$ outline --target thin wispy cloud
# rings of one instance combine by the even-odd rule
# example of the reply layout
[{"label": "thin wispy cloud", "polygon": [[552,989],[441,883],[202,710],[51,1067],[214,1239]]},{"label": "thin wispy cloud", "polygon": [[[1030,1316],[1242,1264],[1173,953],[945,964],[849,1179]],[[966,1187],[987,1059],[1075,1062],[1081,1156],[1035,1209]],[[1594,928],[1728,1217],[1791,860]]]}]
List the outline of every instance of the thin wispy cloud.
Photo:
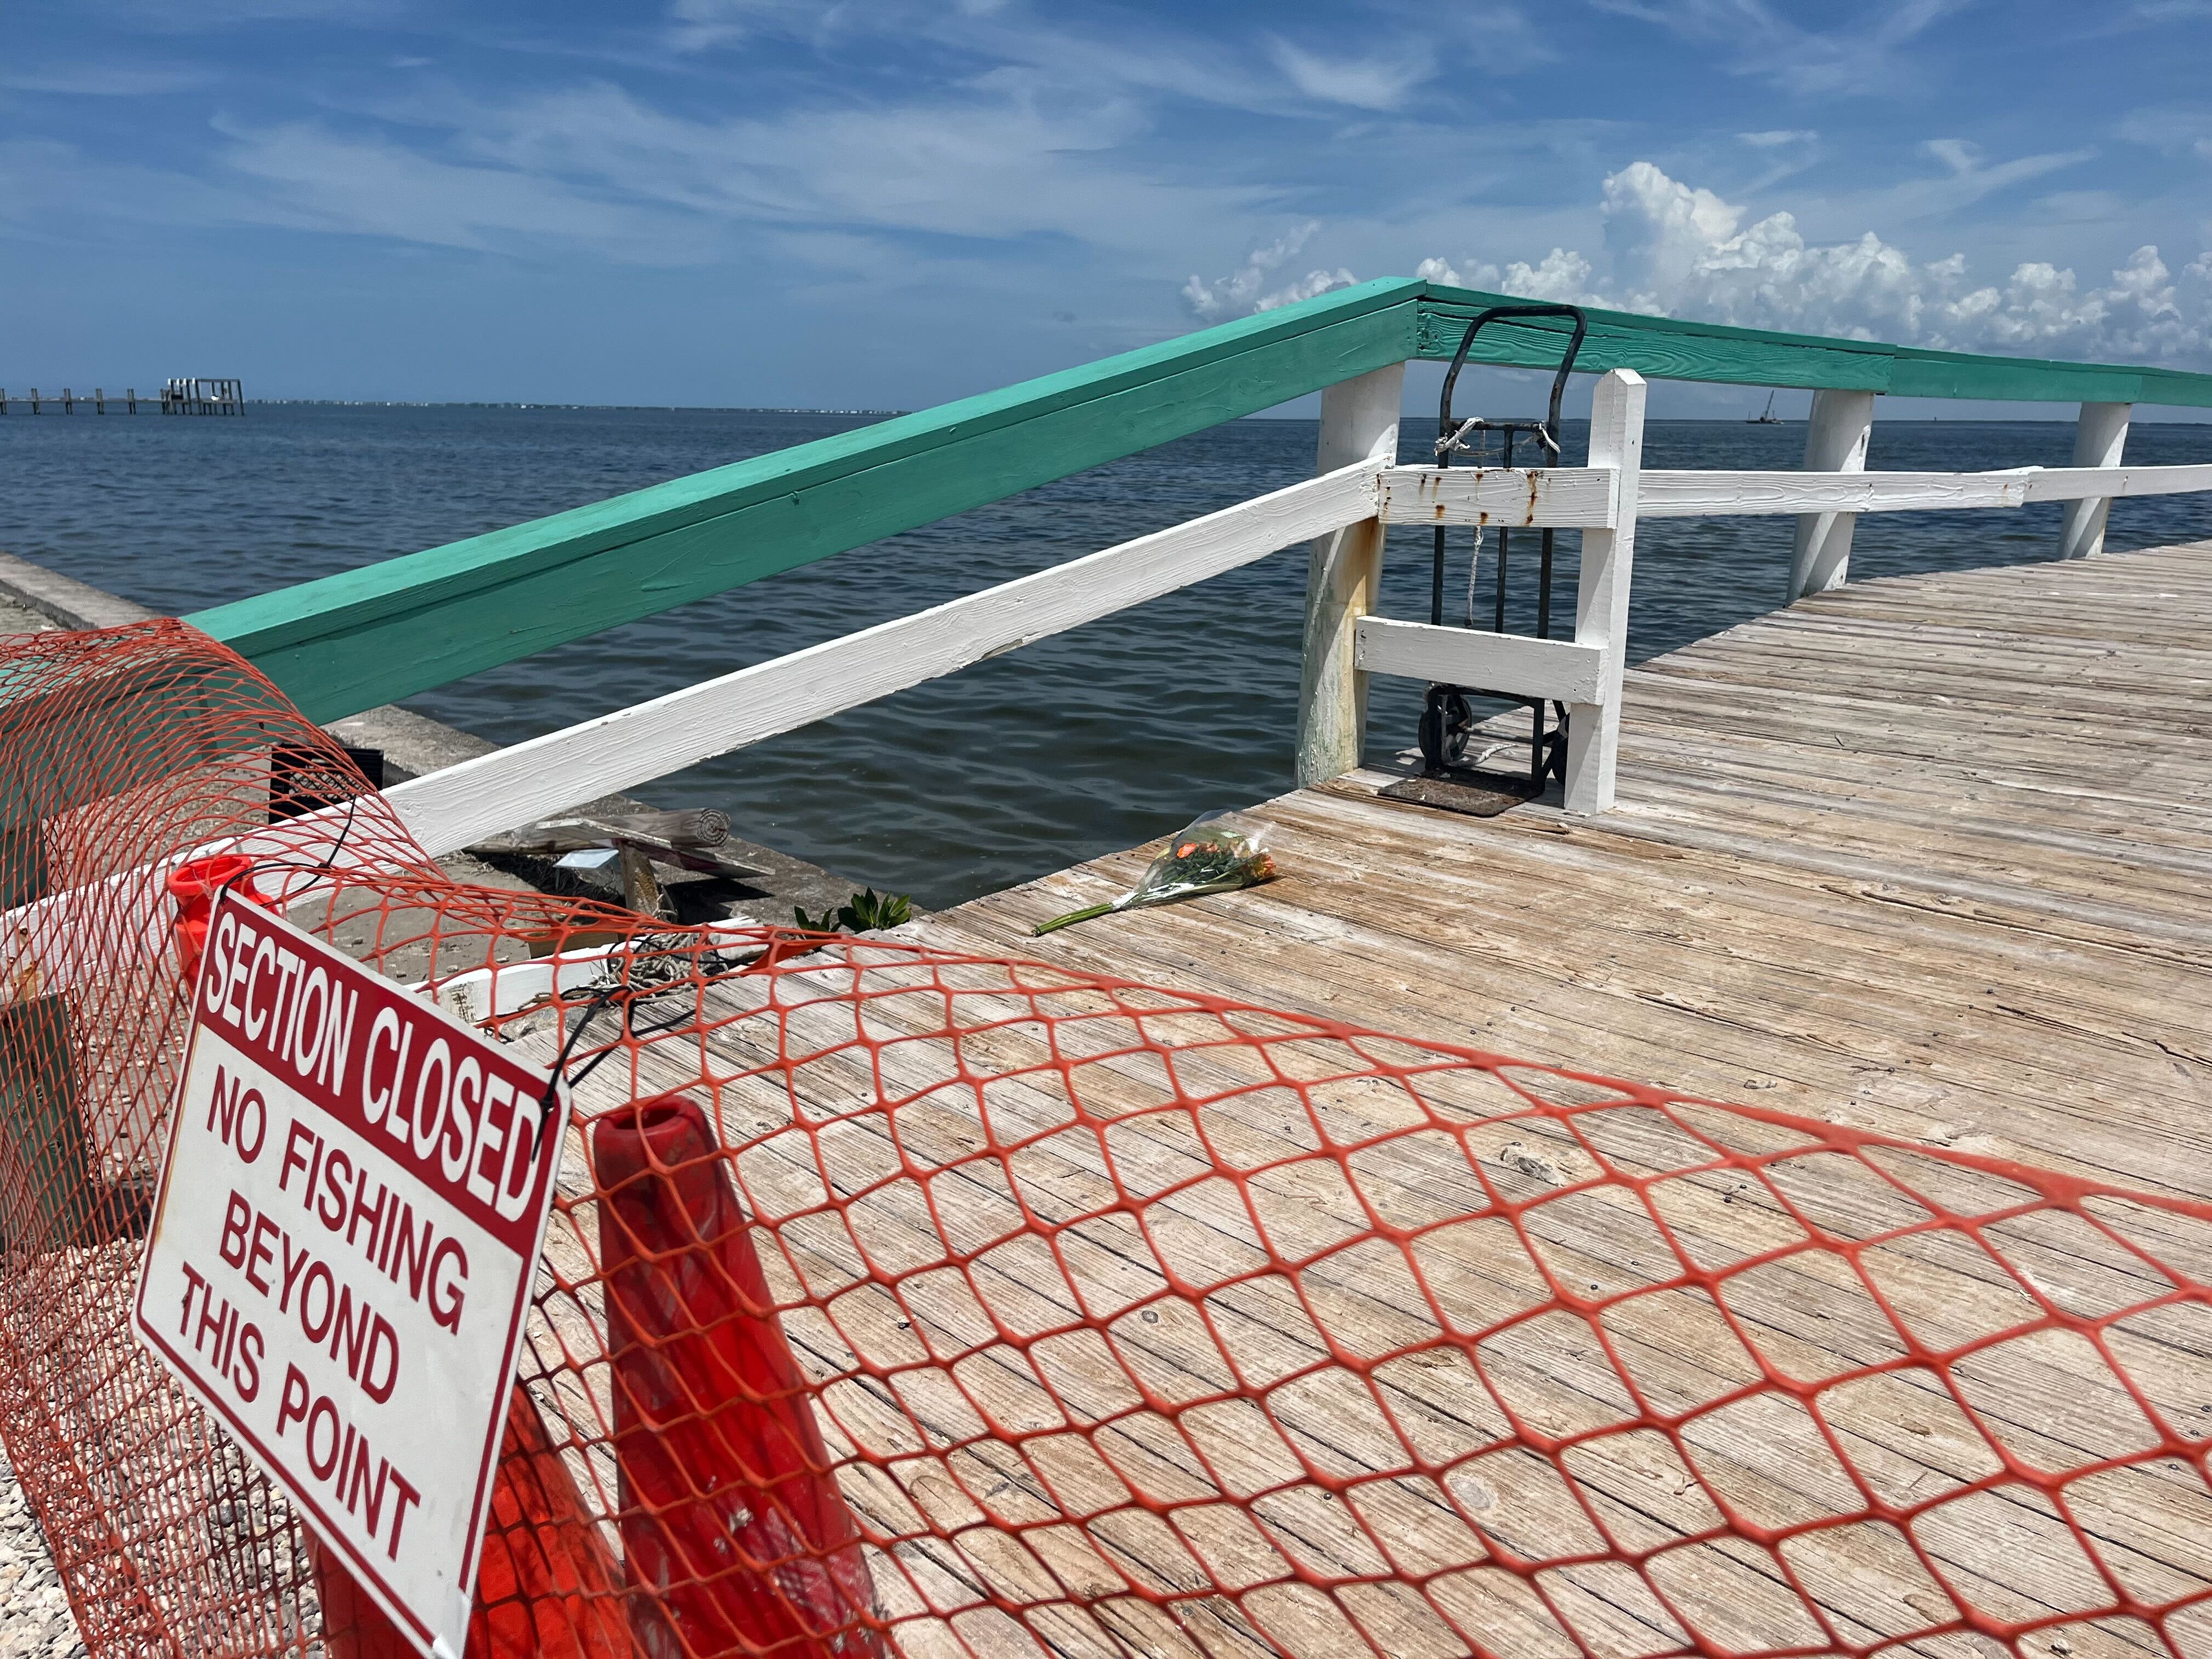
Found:
[{"label": "thin wispy cloud", "polygon": [[0,90],[61,97],[136,98],[159,96],[206,85],[216,78],[213,70],[180,66],[154,66],[123,64],[88,64],[74,65],[48,65],[35,69],[0,70]]},{"label": "thin wispy cloud", "polygon": [[223,159],[246,196],[276,210],[272,216],[301,228],[478,252],[498,251],[519,244],[623,250],[642,263],[678,263],[702,254],[696,227],[645,202],[595,198],[554,179],[518,169],[465,164],[429,157],[380,137],[352,137],[303,123],[263,130],[225,120],[219,124],[234,141]]},{"label": "thin wispy cloud", "polygon": [[2167,155],[2184,155],[2212,161],[2212,109],[2161,108],[2132,111],[2116,124],[2113,135],[2123,141],[2150,146]]},{"label": "thin wispy cloud", "polygon": [[[1118,88],[1246,112],[1291,115],[1347,108],[1380,112],[1401,109],[1422,88],[1442,76],[1473,67],[1492,76],[1517,74],[1556,55],[1523,13],[1509,5],[1492,5],[1473,21],[1463,13],[1357,8],[1328,17],[1328,27],[1301,33],[1281,27],[1205,31],[1139,8],[1071,10],[1006,0],[947,6],[934,0],[881,0],[871,6],[793,4],[791,0],[677,0],[665,38],[672,47],[691,56],[739,50],[771,39],[802,44],[826,53],[878,52],[886,41],[906,42],[982,64],[1017,67],[1095,92]],[[1346,50],[1344,22],[1359,24],[1358,48]]]},{"label": "thin wispy cloud", "polygon": [[331,23],[357,25],[400,21],[408,11],[402,0],[192,0],[192,3],[179,6],[167,0],[80,0],[87,15],[120,22],[133,29],[158,33],[209,33],[263,23]]},{"label": "thin wispy cloud", "polygon": [[1413,90],[1431,76],[1435,68],[1425,54],[1392,58],[1347,57],[1338,52],[1310,52],[1279,38],[1270,44],[1273,59],[1291,84],[1304,94],[1324,102],[1380,112],[1398,109]]},{"label": "thin wispy cloud", "polygon": [[1968,0],[1893,0],[1855,9],[1821,8],[1826,27],[1808,27],[1785,15],[1767,0],[1596,0],[1601,9],[1667,30],[1687,40],[1718,50],[1732,72],[1768,79],[1793,92],[1811,95],[1901,96],[1925,84],[1928,64],[1914,49],[1923,35],[1943,19],[1965,9]]}]

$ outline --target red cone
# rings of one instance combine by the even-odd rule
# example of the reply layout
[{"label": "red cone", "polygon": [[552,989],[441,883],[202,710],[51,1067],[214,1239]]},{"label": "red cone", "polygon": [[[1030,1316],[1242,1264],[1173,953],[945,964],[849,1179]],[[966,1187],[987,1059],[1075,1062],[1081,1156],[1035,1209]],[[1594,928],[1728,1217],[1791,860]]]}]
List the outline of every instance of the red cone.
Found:
[{"label": "red cone", "polygon": [[178,903],[179,915],[175,927],[187,994],[194,989],[210,924],[212,904],[227,884],[244,900],[266,907],[273,902],[257,889],[251,873],[255,860],[241,854],[226,854],[188,861],[172,868],[166,878],[167,890]]},{"label": "red cone", "polygon": [[[538,1412],[519,1383],[513,1391],[466,1638],[464,1659],[629,1659],[635,1652],[625,1610],[621,1572],[579,1501],[568,1469],[547,1437]],[[325,1659],[413,1659],[416,1650],[334,1555],[309,1537],[322,1610]]]},{"label": "red cone", "polygon": [[465,1659],[619,1659],[633,1653],[620,1569],[580,1503],[568,1469],[546,1435],[539,1413],[520,1384],[514,1389],[469,1628]]},{"label": "red cone", "polygon": [[[690,1099],[668,1094],[600,1119],[592,1133],[614,1381],[615,1441],[621,1486],[623,1535],[631,1585],[652,1590],[693,1659],[774,1653],[792,1659],[883,1659],[885,1650],[855,1524],[841,1496],[801,1374],[775,1320],[773,1300],[703,1111]],[[658,1644],[641,1629],[638,1635],[659,1659]]]},{"label": "red cone", "polygon": [[323,1627],[322,1651],[326,1659],[415,1659],[416,1650],[354,1578],[341,1560],[309,1534],[307,1540],[308,1554],[315,1576]]}]

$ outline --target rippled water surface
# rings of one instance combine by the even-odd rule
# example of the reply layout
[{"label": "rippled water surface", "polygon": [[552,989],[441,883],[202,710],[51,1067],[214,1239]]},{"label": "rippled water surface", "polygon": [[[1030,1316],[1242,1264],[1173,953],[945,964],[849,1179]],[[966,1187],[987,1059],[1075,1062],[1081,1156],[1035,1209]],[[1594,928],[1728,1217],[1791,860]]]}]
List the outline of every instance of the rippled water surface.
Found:
[{"label": "rippled water surface", "polygon": [[[742,833],[939,907],[1167,831],[1203,808],[1260,799],[1288,787],[1305,556],[1297,550],[640,790],[652,799],[727,806]],[[736,411],[259,405],[243,421],[77,416],[0,419],[0,546],[168,612],[182,612],[459,538],[866,423],[861,417]],[[1310,471],[1316,434],[1310,421],[1237,422],[989,507],[425,694],[411,706],[494,739],[512,741],[902,614],[1291,483]],[[1637,549],[1631,650],[1641,659],[1770,610],[1781,599],[1793,533],[1788,519],[1649,522]],[[1884,516],[1861,521],[1852,571],[1866,576],[2037,560],[2052,552],[2058,508]],[[1877,468],[1965,470],[2068,462],[2072,428],[2061,423],[1878,422],[1869,463]],[[1659,467],[1789,468],[1802,457],[1802,425],[1654,422],[1644,464]],[[2124,548],[2212,536],[2212,499],[2185,496],[2116,503],[2107,544]],[[1430,588],[1428,532],[1394,531],[1384,581],[1389,613],[1425,618]],[[2212,427],[2145,425],[2130,435],[2128,459],[2147,464],[2212,459]],[[1378,750],[1410,743],[1419,687],[1378,680],[1369,741]],[[1526,532],[1514,555],[1513,625],[1531,626],[1535,534]],[[1574,537],[1561,535],[1559,604],[1571,612]],[[1452,551],[1455,603],[1466,584],[1464,532]]]}]

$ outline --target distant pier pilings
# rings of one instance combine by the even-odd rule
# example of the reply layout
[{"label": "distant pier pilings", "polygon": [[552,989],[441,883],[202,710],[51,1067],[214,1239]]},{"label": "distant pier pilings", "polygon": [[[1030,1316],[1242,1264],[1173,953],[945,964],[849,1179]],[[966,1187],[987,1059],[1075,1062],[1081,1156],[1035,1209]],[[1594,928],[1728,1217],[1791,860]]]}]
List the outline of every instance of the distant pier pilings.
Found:
[{"label": "distant pier pilings", "polygon": [[[166,381],[159,392],[157,407],[162,414],[240,416],[246,414],[241,380],[234,378],[173,377]],[[127,387],[121,398],[111,398],[97,386],[88,398],[66,386],[57,396],[31,386],[27,396],[11,396],[4,386],[0,386],[0,416],[13,413],[76,413],[79,404],[89,404],[94,413],[105,416],[114,404],[118,412],[137,415],[142,400],[134,387]],[[156,398],[143,399],[150,406],[156,406]]]}]

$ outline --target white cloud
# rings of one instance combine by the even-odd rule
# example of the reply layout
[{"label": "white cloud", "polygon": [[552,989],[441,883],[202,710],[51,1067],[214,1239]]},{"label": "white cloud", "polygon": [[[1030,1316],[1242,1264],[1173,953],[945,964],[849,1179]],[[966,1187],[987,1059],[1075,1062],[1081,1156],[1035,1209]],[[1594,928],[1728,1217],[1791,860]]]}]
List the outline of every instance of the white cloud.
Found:
[{"label": "white cloud", "polygon": [[1980,159],[1980,149],[1967,140],[1951,137],[1940,137],[1924,141],[1920,147],[1923,152],[1943,162],[1955,174],[1968,174],[1978,167]]},{"label": "white cloud", "polygon": [[2208,344],[2208,313],[2202,291],[2185,295],[2153,246],[2138,248],[2106,285],[2085,284],[2047,262],[2023,262],[2002,285],[1972,283],[1962,254],[1919,264],[1870,230],[1852,240],[1821,245],[1808,242],[1790,213],[1777,213],[1745,226],[1743,210],[1671,179],[1649,162],[1638,162],[1607,179],[1604,208],[1611,274],[1620,301],[1630,308],[1737,324],[1961,349],[2161,361],[2202,356]]},{"label": "white cloud", "polygon": [[1747,132],[1740,132],[1735,135],[1738,142],[1756,149],[1765,149],[1815,142],[1819,136],[1818,131],[1804,129],[1790,129]]},{"label": "white cloud", "polygon": [[1607,303],[1588,291],[1592,266],[1582,255],[1556,246],[1534,265],[1518,260],[1502,267],[1486,262],[1470,262],[1464,276],[1446,260],[1433,258],[1422,260],[1414,273],[1417,278],[1509,295],[1514,297],[1559,302],[1597,305]]},{"label": "white cloud", "polygon": [[1318,269],[1273,290],[1268,286],[1276,271],[1295,257],[1321,227],[1312,221],[1291,231],[1267,246],[1251,252],[1239,270],[1210,283],[1194,274],[1184,285],[1182,294],[1193,313],[1204,320],[1216,321],[1268,310],[1352,284],[1356,281],[1350,270]]},{"label": "white cloud", "polygon": [[[2139,246],[2106,283],[2087,282],[2049,262],[2021,262],[2002,283],[1975,283],[1962,253],[1920,263],[1872,231],[1832,244],[1809,242],[1792,214],[1780,211],[1747,223],[1745,209],[1671,177],[1649,161],[1637,161],[1607,178],[1602,190],[1603,258],[1556,246],[1537,264],[1425,258],[1416,276],[1506,294],[1770,329],[2008,354],[2198,365],[2212,358],[2212,251],[2198,255],[2177,276],[2154,246]],[[1947,162],[1966,171],[1980,165],[1964,148],[1943,144]]]},{"label": "white cloud", "polygon": [[1348,269],[1340,267],[1334,271],[1316,269],[1282,287],[1261,296],[1252,308],[1256,313],[1315,297],[1337,289],[1353,286],[1358,280]]}]

